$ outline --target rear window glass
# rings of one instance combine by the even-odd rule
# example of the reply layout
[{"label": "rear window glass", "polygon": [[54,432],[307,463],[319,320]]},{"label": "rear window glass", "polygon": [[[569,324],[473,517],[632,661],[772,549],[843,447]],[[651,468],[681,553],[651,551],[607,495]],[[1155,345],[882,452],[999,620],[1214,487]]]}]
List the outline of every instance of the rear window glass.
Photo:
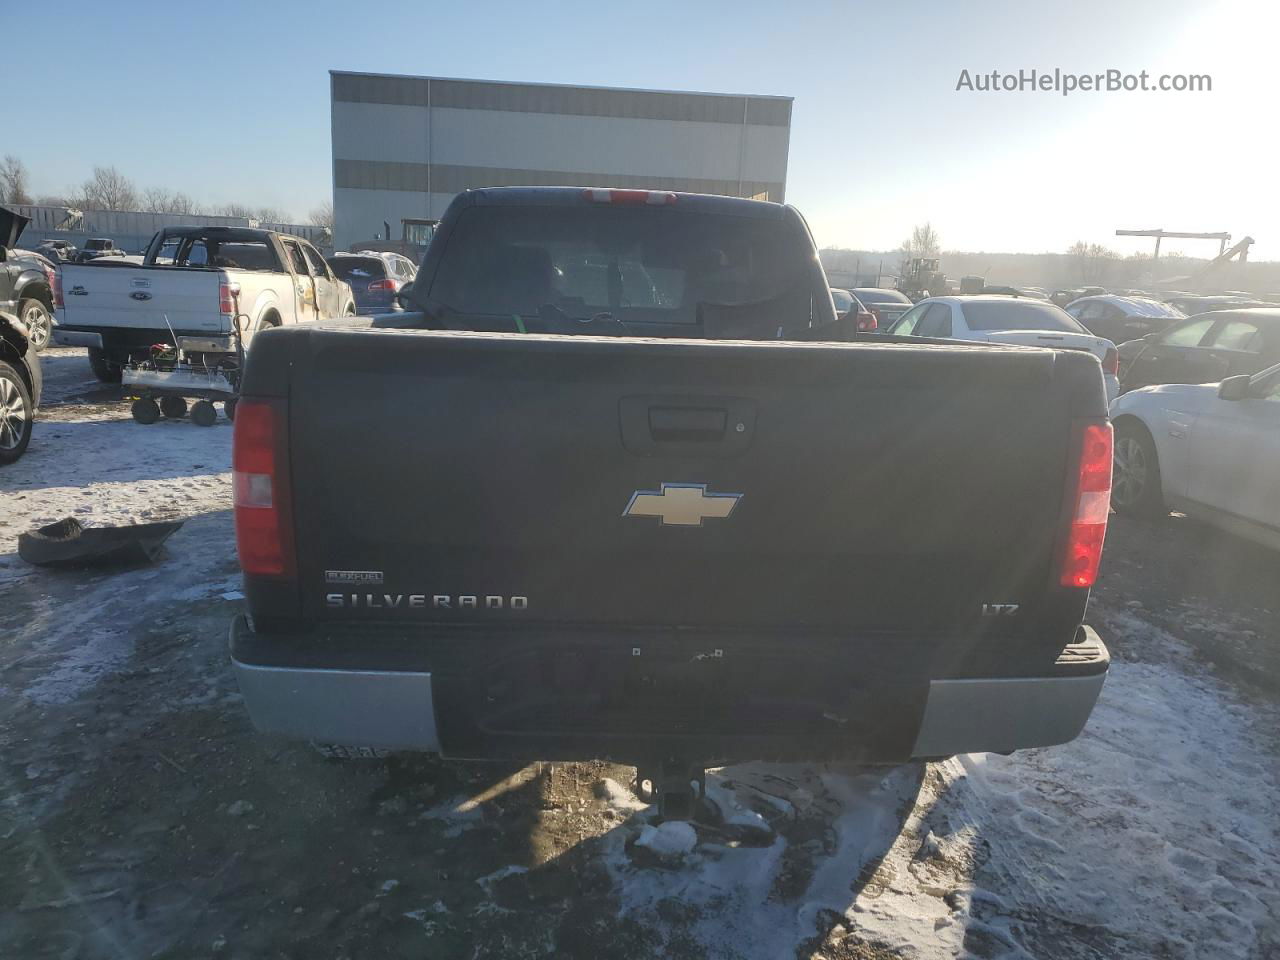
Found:
[{"label": "rear window glass", "polygon": [[840,290],[832,289],[832,294],[833,302],[837,312],[845,312],[853,305],[853,298],[846,292]]},{"label": "rear window glass", "polygon": [[429,293],[430,299],[462,315],[497,317],[555,315],[584,320],[606,313],[622,323],[706,324],[706,335],[715,336],[721,324],[749,337],[758,325],[761,335],[777,336],[778,328],[809,324],[814,286],[807,237],[797,236],[787,222],[704,213],[682,213],[673,209],[585,205],[581,207],[478,207],[463,211],[451,233]]},{"label": "rear window glass", "polygon": [[278,268],[274,252],[265,241],[224,240],[217,237],[197,236],[184,236],[175,238],[166,238],[158,249],[155,262],[161,264],[189,267],[206,267],[260,271],[272,271]]},{"label": "rear window glass", "polygon": [[896,291],[877,289],[858,289],[853,292],[863,304],[893,303],[905,305],[910,305],[911,301],[903,294]]},{"label": "rear window glass", "polygon": [[381,259],[369,257],[334,257],[329,260],[330,266],[337,277],[343,280],[357,279],[362,280],[373,278],[383,278],[386,274],[385,264]]},{"label": "rear window glass", "polygon": [[968,326],[971,330],[1043,330],[1078,333],[1088,333],[1086,329],[1059,307],[1038,301],[1034,302],[1018,299],[1004,301],[963,303],[962,310]]}]

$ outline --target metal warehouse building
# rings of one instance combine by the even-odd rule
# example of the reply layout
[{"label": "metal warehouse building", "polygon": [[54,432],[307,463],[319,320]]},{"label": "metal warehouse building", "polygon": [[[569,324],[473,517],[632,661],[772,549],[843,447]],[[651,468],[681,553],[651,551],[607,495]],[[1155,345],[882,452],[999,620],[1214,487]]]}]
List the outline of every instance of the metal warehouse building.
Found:
[{"label": "metal warehouse building", "polygon": [[711,94],[335,72],[331,72],[335,248],[341,250],[378,238],[392,242],[421,238],[422,223],[438,219],[454,195],[466,189],[502,185],[577,185],[637,187],[755,197],[777,201],[784,199],[792,101],[789,97]]}]

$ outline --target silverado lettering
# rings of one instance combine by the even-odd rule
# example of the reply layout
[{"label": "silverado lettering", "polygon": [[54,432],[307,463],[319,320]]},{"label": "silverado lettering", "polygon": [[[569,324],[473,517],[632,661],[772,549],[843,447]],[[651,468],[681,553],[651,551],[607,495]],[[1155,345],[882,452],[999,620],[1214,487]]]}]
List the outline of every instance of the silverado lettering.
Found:
[{"label": "silverado lettering", "polygon": [[482,608],[492,610],[508,609],[519,611],[528,610],[528,598],[523,596],[480,595],[366,594],[328,593],[325,598],[326,606],[331,609],[395,609],[404,606],[415,609],[431,608],[445,610],[454,609],[473,610]]}]

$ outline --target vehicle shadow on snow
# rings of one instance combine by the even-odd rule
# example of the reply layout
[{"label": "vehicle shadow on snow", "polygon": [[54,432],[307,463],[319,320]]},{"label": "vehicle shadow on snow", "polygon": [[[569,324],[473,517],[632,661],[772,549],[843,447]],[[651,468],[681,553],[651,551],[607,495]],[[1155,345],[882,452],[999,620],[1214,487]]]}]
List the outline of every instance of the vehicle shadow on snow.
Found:
[{"label": "vehicle shadow on snow", "polygon": [[[848,952],[865,942],[844,916],[859,897],[876,897],[886,884],[883,859],[902,838],[904,823],[916,806],[925,772],[920,764],[867,774],[820,764],[743,763],[708,774],[708,796],[690,830],[682,823],[656,826],[655,808],[638,801],[627,786],[632,768],[597,762],[529,765],[455,764],[454,769],[492,770],[479,791],[438,800],[416,816],[437,825],[455,841],[434,851],[450,860],[444,871],[453,882],[435,899],[418,891],[416,908],[399,912],[429,938],[433,957],[503,957],[535,954],[568,957],[807,957],[834,939]],[[391,775],[380,809],[425,787],[438,798],[439,761],[400,757],[388,761]],[[396,883],[392,897],[413,888]],[[914,851],[919,843],[913,835],[904,841]],[[385,929],[375,941],[388,948]]]}]

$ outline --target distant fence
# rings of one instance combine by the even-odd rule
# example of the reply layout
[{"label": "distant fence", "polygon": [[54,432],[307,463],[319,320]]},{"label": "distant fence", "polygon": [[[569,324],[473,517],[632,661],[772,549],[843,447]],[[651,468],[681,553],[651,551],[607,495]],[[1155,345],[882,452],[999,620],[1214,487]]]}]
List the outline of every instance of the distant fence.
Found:
[{"label": "distant fence", "polygon": [[240,217],[151,213],[128,211],[81,210],[64,206],[9,204],[8,208],[32,220],[20,240],[23,247],[30,248],[47,239],[67,240],[81,248],[90,237],[109,237],[120,247],[131,253],[142,252],[156,232],[166,227],[203,226],[255,227],[303,237],[326,254],[332,253],[332,237],[328,228],[307,224],[276,223]]}]

